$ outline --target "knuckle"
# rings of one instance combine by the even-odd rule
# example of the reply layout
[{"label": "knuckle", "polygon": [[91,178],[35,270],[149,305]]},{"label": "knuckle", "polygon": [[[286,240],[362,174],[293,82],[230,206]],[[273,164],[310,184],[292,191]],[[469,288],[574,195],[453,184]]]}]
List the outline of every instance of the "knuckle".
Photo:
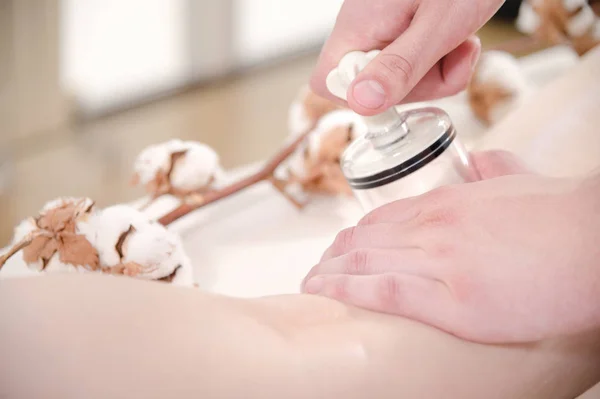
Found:
[{"label": "knuckle", "polygon": [[384,274],[379,277],[377,292],[379,302],[382,308],[387,309],[394,307],[398,304],[398,300],[400,293],[400,282],[398,278],[393,274]]},{"label": "knuckle", "polygon": [[334,241],[333,247],[335,254],[341,254],[345,253],[354,246],[355,228],[351,227],[343,230],[338,233]]},{"label": "knuckle", "polygon": [[389,83],[396,83],[399,81],[402,83],[407,83],[412,79],[413,73],[413,64],[406,58],[397,54],[384,53],[380,55],[378,62],[379,70],[382,78],[386,80]]},{"label": "knuckle", "polygon": [[380,207],[373,210],[366,215],[358,222],[358,226],[362,226],[367,225],[380,223],[380,222],[389,220],[393,212],[394,203],[384,205]]},{"label": "knuckle", "polygon": [[369,267],[369,251],[361,249],[359,250],[355,250],[349,253],[349,257],[348,261],[345,265],[346,271],[347,273],[356,274],[365,274]]},{"label": "knuckle", "polygon": [[348,298],[347,280],[344,278],[339,278],[331,282],[329,289],[330,296],[338,300],[344,301]]}]

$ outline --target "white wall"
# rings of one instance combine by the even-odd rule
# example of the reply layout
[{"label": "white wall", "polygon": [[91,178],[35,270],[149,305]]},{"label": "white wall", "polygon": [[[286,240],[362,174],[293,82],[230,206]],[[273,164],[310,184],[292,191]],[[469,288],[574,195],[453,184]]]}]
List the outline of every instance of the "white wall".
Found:
[{"label": "white wall", "polygon": [[[61,17],[62,79],[66,88],[72,92],[85,112],[92,113],[101,112],[153,94],[172,89],[193,79],[249,65],[307,48],[321,43],[332,27],[343,0],[62,0]],[[232,40],[232,45],[226,50],[223,40]],[[221,43],[210,38],[219,37]]]},{"label": "white wall", "polygon": [[63,0],[61,13],[62,21],[62,76],[64,85],[74,93],[86,111],[94,111],[106,108],[176,86],[188,78],[190,64],[188,46],[188,37],[185,24],[187,0]]},{"label": "white wall", "polygon": [[297,50],[301,50],[319,43],[323,40],[330,31],[343,0],[235,0],[235,6],[234,25],[236,29],[234,34],[235,46],[239,62],[243,65],[256,63],[269,58]]}]

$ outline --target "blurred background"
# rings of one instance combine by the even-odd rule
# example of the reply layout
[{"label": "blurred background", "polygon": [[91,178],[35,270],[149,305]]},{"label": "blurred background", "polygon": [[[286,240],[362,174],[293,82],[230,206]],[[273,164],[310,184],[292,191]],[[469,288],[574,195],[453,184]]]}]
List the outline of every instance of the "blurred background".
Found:
[{"label": "blurred background", "polygon": [[[173,138],[192,139],[207,143],[218,151],[227,169],[264,159],[277,150],[287,133],[287,111],[299,88],[306,83],[320,48],[332,27],[342,2],[338,0],[0,0],[0,248],[10,240],[13,226],[23,217],[34,214],[45,202],[58,196],[89,196],[101,206],[134,199],[143,193],[129,185],[132,161],[145,146]],[[520,2],[509,0],[495,18],[479,32],[485,47],[520,37],[513,27]]]}]

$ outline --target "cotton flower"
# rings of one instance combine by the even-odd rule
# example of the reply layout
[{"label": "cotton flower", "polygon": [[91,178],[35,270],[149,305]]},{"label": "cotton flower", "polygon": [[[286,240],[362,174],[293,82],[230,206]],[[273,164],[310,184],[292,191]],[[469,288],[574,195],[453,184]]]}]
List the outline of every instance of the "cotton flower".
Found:
[{"label": "cotton flower", "polygon": [[524,33],[532,35],[543,41],[553,45],[570,43],[580,56],[600,44],[600,20],[586,0],[527,0],[522,3],[516,25],[518,29]]},{"label": "cotton flower", "polygon": [[478,118],[488,124],[494,124],[498,122],[515,109],[521,106],[528,96],[531,89],[529,84],[521,70],[517,60],[510,54],[498,51],[489,51],[483,53],[477,65],[471,81],[467,89],[469,103],[473,111]]},{"label": "cotton flower", "polygon": [[288,118],[288,126],[291,136],[294,137],[305,132],[313,126],[325,115],[341,108],[336,104],[329,100],[316,95],[308,86],[303,86],[294,101],[290,107]]},{"label": "cotton flower", "polygon": [[155,198],[164,194],[171,194],[179,197],[183,197],[193,194],[201,194],[211,188],[220,173],[220,160],[218,154],[207,145],[190,141],[172,140],[167,142],[147,147],[139,155],[134,164],[134,183],[143,185],[148,193]]},{"label": "cotton flower", "polygon": [[135,278],[168,282],[178,285],[190,286],[194,284],[191,264],[185,253],[180,238],[161,225],[150,220],[140,212],[128,206],[119,205],[100,210],[88,199],[61,198],[45,205],[37,217],[26,219],[15,228],[14,245],[26,244],[21,251],[23,260],[30,269],[45,273],[70,272],[95,272],[129,276]]},{"label": "cotton flower", "polygon": [[350,143],[358,136],[366,133],[366,127],[361,117],[349,110],[333,111],[322,117],[315,129],[310,132],[304,141],[281,167],[277,174],[280,181],[284,181],[288,189],[307,193],[333,195],[352,193],[341,171],[340,162],[342,154]]},{"label": "cotton flower", "polygon": [[36,218],[27,218],[16,227],[14,240],[15,244],[29,237],[31,242],[22,252],[24,261],[32,269],[39,271],[45,271],[50,264],[53,270],[72,270],[78,267],[93,271],[99,269],[98,253],[81,233],[81,229],[85,226],[90,216],[96,212],[93,201],[86,198],[61,198],[45,204]]},{"label": "cotton flower", "polygon": [[104,272],[123,274],[142,279],[174,282],[183,285],[193,285],[192,276],[189,272],[191,265],[185,254],[180,240],[176,235],[157,223],[149,221],[140,211],[127,206],[119,205],[104,209],[91,217],[84,233],[87,238],[98,251],[101,265]]}]

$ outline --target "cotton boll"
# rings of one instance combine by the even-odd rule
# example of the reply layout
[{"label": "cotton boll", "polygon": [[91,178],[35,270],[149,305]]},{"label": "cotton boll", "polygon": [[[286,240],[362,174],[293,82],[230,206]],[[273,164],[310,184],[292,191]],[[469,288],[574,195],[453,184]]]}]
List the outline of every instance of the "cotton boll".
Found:
[{"label": "cotton boll", "polygon": [[134,165],[135,177],[135,182],[144,185],[149,194],[156,197],[165,194],[169,194],[179,197],[183,197],[195,193],[200,193],[212,185],[220,171],[220,159],[216,152],[207,145],[190,141],[172,140],[164,143],[148,147],[138,157]]},{"label": "cotton boll", "polygon": [[175,272],[177,268],[182,267],[184,260],[183,251],[180,249],[178,237],[167,230],[161,225],[149,223],[131,233],[131,234],[123,248],[123,264],[133,263],[141,266],[141,273],[135,277],[146,279],[156,280],[167,277]]},{"label": "cotton boll", "polygon": [[36,218],[25,219],[15,229],[14,244],[18,243],[31,234],[34,238],[22,251],[23,259],[29,270],[45,273],[103,272],[114,274],[121,274],[144,279],[165,281],[180,285],[193,285],[193,273],[189,259],[185,255],[181,241],[178,237],[163,226],[148,219],[143,213],[129,206],[119,205],[100,210],[92,210],[93,201],[86,199],[77,199],[64,198],[48,203]]},{"label": "cotton boll", "polygon": [[531,35],[535,33],[540,27],[541,23],[541,18],[528,1],[523,1],[521,4],[518,16],[516,22],[516,26],[519,31],[525,34]]},{"label": "cotton boll", "polygon": [[180,239],[174,234],[161,225],[148,220],[144,214],[129,206],[117,205],[103,210],[78,226],[79,230],[86,236],[98,251],[102,268],[117,268],[123,265],[136,264],[137,271],[133,277],[150,280],[157,280],[170,276],[176,271],[182,274],[178,279],[180,283],[194,280],[184,276],[189,275],[185,268],[191,267],[185,255]]},{"label": "cotton boll", "polygon": [[143,150],[138,156],[134,164],[134,171],[141,184],[145,185],[151,182],[155,179],[158,172],[162,170],[165,171],[169,169],[171,160],[171,148],[174,144],[170,142],[166,144],[158,144],[150,146]]},{"label": "cotton boll", "polygon": [[324,137],[330,132],[336,128],[341,127],[345,127],[350,130],[353,139],[367,132],[367,128],[361,117],[350,110],[337,110],[329,113],[321,118],[318,124],[308,135],[303,143],[299,145],[292,155],[288,159],[285,164],[285,169],[294,176],[298,178],[302,178],[306,177],[306,162],[307,158],[314,157],[319,151]]},{"label": "cotton boll", "polygon": [[118,205],[104,209],[92,216],[85,222],[78,223],[77,227],[79,232],[84,235],[97,250],[99,255],[100,263],[103,267],[112,267],[121,263],[121,258],[116,246],[120,237],[128,231],[131,226],[138,228],[150,222],[142,213],[131,207],[123,205]]},{"label": "cotton boll", "polygon": [[579,12],[572,16],[568,21],[566,27],[566,31],[568,35],[572,38],[574,38],[582,36],[589,32],[592,29],[597,17],[592,8],[588,6],[582,8]]},{"label": "cotton boll", "polygon": [[473,111],[479,119],[489,124],[495,124],[515,109],[521,106],[531,92],[531,88],[522,71],[515,57],[507,53],[498,51],[490,51],[482,54],[467,90],[469,102]]},{"label": "cotton boll", "polygon": [[299,198],[311,194],[337,195],[342,194],[352,194],[341,170],[340,161],[343,153],[351,142],[357,137],[367,133],[367,127],[362,118],[350,110],[337,110],[329,113],[321,118],[315,129],[310,132],[304,141],[289,158],[282,168],[286,172],[281,171],[275,175],[281,180],[276,183],[276,187],[295,203],[301,205]]},{"label": "cotton boll", "polygon": [[529,84],[524,75],[516,58],[508,53],[500,51],[488,51],[483,53],[477,66],[475,80],[481,83],[496,83],[513,92],[521,92],[529,89]]},{"label": "cotton boll", "polygon": [[23,260],[32,271],[44,271],[51,263],[56,271],[80,266],[95,271],[98,267],[98,257],[96,251],[88,240],[77,232],[77,224],[86,221],[90,215],[94,214],[93,201],[87,198],[79,198],[63,197],[49,202],[43,206],[41,210],[35,218],[29,218],[20,223],[15,229],[13,244],[16,245],[29,236],[31,241],[19,252]]},{"label": "cotton boll", "polygon": [[521,6],[516,25],[519,30],[527,34],[533,35],[549,44],[555,45],[569,43],[579,55],[583,55],[600,43],[599,37],[594,38],[595,25],[599,19],[592,8],[586,0],[525,0]]},{"label": "cotton boll", "polygon": [[367,133],[367,127],[362,118],[351,110],[341,108],[332,102],[317,96],[307,86],[302,88],[296,100],[290,108],[289,123],[292,138],[305,131],[312,126],[316,126],[307,136],[304,142],[300,144],[284,164],[274,173],[279,180],[289,180],[293,178],[305,179],[307,171],[305,163],[307,158],[319,152],[323,136],[337,127],[349,127],[353,139]]},{"label": "cotton boll", "polygon": [[185,151],[184,155],[176,160],[170,176],[172,188],[186,192],[189,192],[198,190],[208,186],[215,177],[219,168],[220,159],[218,155],[213,149],[206,145],[198,143],[189,143]]}]

